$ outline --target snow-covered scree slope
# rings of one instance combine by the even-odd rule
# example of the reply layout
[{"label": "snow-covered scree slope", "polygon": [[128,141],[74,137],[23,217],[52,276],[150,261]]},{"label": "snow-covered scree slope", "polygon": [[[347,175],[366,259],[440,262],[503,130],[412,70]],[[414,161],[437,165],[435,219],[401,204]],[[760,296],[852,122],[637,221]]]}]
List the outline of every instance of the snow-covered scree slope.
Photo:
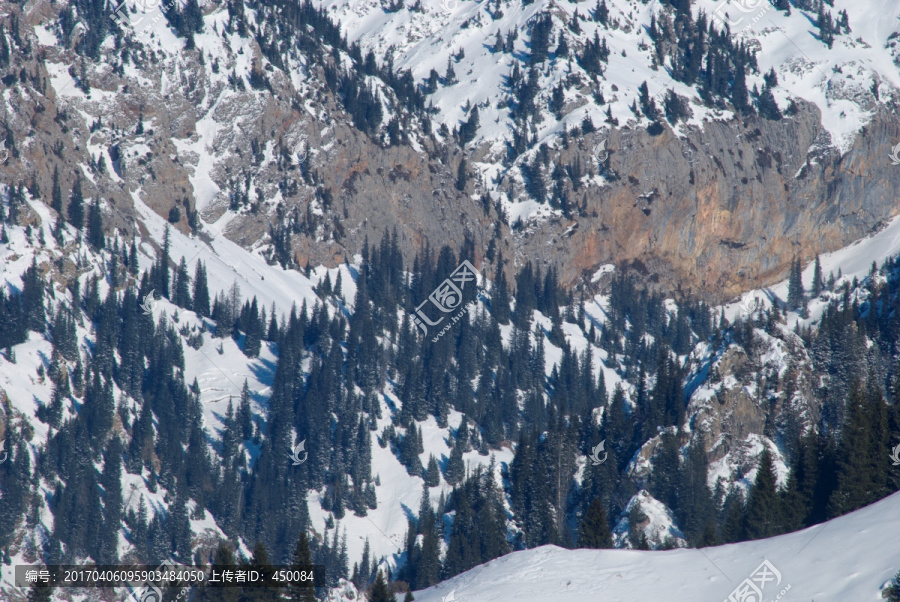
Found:
[{"label": "snow-covered scree slope", "polygon": [[[650,19],[672,9],[657,1],[605,0],[609,25],[593,20],[599,2],[537,0],[531,3],[513,1],[477,2],[450,0],[421,0],[400,2],[397,11],[388,10],[385,2],[345,0],[317,0],[342,26],[350,38],[382,58],[392,56],[396,67],[410,69],[418,82],[429,77],[432,68],[443,78],[451,63],[457,82],[440,86],[430,97],[439,121],[452,129],[466,119],[468,105],[479,106],[481,127],[474,143],[488,142],[493,152],[503,152],[515,126],[506,103],[509,95],[504,83],[517,62],[527,72],[534,23],[546,13],[554,22],[549,47],[550,60],[540,64],[539,119],[535,119],[537,137],[541,142],[589,117],[600,128],[605,128],[606,110],[623,124],[636,118],[630,107],[639,98],[638,87],[646,80],[650,94],[660,105],[668,88],[690,99],[694,115],[688,124],[700,124],[706,119],[730,119],[732,112],[704,108],[694,90],[672,78],[669,64],[662,68],[655,63]],[[763,85],[763,74],[774,68],[780,84],[773,92],[782,108],[794,97],[817,104],[832,144],[843,151],[871,117],[878,95],[869,94],[875,89],[892,96],[900,85],[900,45],[896,38],[900,5],[890,0],[865,1],[837,0],[824,6],[835,20],[846,10],[851,31],[838,35],[830,48],[818,36],[815,11],[793,7],[790,16],[774,8],[770,2],[698,0],[690,4],[695,19],[702,11],[720,31],[727,23],[733,35],[756,48],[759,73],[747,77],[747,89]],[[590,78],[575,58],[596,34],[609,45],[609,60],[595,90]],[[567,86],[562,120],[547,108],[552,88],[565,80],[579,84]],[[495,48],[498,33],[505,41],[510,34],[515,35],[512,52]],[[570,50],[566,58],[554,57],[561,32]],[[606,103],[597,103],[598,91]]]},{"label": "snow-covered scree slope", "polygon": [[773,538],[711,548],[649,552],[625,550],[566,550],[553,546],[546,546],[502,557],[414,595],[417,602],[436,602],[453,599],[459,602],[534,602],[550,600],[565,602],[600,600],[607,602],[632,602],[656,600],[687,602],[729,600],[729,596],[766,561],[773,567],[765,578],[757,577],[755,583],[765,580],[762,600],[813,600],[817,602],[858,602],[879,600],[881,589],[900,568],[900,550],[896,544],[900,533],[900,496],[900,492],[866,508],[805,530]]}]

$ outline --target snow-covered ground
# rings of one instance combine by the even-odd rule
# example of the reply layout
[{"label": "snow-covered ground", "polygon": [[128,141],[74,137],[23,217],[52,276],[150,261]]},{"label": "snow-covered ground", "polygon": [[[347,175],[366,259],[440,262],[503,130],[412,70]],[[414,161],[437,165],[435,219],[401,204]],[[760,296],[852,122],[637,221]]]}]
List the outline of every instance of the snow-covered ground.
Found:
[{"label": "snow-covered ground", "polygon": [[[601,600],[605,602],[711,602],[739,600],[770,601],[861,602],[881,600],[880,590],[900,569],[900,492],[853,513],[801,531],[768,539],[702,549],[682,549],[667,551],[595,550],[566,550],[553,546],[546,546],[501,557],[414,595],[417,602],[440,602],[450,600],[458,602],[584,602]],[[757,571],[764,561],[769,561],[768,575],[754,579],[755,586],[764,580],[761,598],[729,598],[730,594]]]},{"label": "snow-covered ground", "polygon": [[[315,0],[346,32],[350,41],[356,41],[382,59],[391,54],[397,68],[410,69],[417,80],[427,79],[432,68],[443,77],[451,60],[458,83],[440,87],[430,98],[441,122],[452,129],[465,119],[467,105],[479,105],[481,127],[475,141],[490,141],[502,150],[500,141],[511,137],[512,121],[503,101],[507,94],[504,85],[516,59],[522,62],[530,51],[528,28],[540,14],[551,14],[554,25],[550,48],[552,54],[562,31],[570,48],[569,58],[549,61],[540,66],[542,96],[548,97],[551,88],[574,73],[584,74],[573,58],[596,33],[609,44],[610,56],[599,85],[608,105],[595,104],[585,90],[567,92],[566,102],[588,101],[558,121],[546,109],[537,131],[540,140],[578,124],[588,115],[602,129],[607,106],[623,124],[634,117],[629,108],[642,81],[647,81],[651,96],[659,103],[668,88],[692,100],[695,125],[706,119],[729,119],[729,111],[712,111],[701,106],[693,91],[653,64],[653,44],[647,31],[652,17],[664,11],[660,1],[606,0],[611,20],[619,21],[619,28],[605,27],[591,18],[597,3],[568,0],[536,0],[532,2],[476,2],[453,0],[409,0],[404,9],[388,13],[384,2],[348,0]],[[781,85],[773,91],[783,108],[791,96],[813,102],[821,109],[823,125],[832,137],[832,144],[844,151],[872,116],[871,99],[866,97],[873,83],[885,92],[900,87],[896,46],[889,38],[899,28],[900,4],[893,0],[834,0],[825,7],[836,21],[841,10],[848,14],[851,33],[838,35],[830,50],[817,36],[814,13],[793,8],[790,16],[774,9],[770,3],[750,0],[729,3],[718,0],[696,0],[690,4],[695,18],[703,11],[719,30],[728,22],[733,35],[758,46],[759,74],[748,77],[748,88],[762,84],[762,74],[774,67]],[[511,32],[518,33],[513,54],[491,50],[498,33],[504,37]],[[577,12],[579,16],[577,33],[571,26]]]}]

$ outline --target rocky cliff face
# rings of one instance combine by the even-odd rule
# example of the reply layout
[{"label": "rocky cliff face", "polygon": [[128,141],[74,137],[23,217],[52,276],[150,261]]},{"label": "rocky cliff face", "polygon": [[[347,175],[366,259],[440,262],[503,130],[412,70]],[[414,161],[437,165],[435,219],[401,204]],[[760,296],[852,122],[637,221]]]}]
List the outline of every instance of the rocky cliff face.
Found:
[{"label": "rocky cliff face", "polygon": [[809,261],[815,254],[839,248],[872,232],[898,213],[896,190],[900,189],[900,169],[889,162],[889,140],[900,139],[900,121],[881,110],[843,157],[831,147],[814,105],[799,102],[796,113],[779,122],[759,118],[708,123],[680,139],[668,129],[653,137],[644,129],[617,129],[596,135],[562,153],[562,160],[569,161],[578,155],[584,162],[601,158],[590,152],[605,138],[608,157],[599,168],[614,180],[600,187],[589,187],[582,195],[588,210],[579,218],[551,220],[515,238],[522,257],[542,256],[556,259],[569,283],[605,263],[629,263],[652,283],[662,281],[668,290],[678,287],[718,300],[735,296],[741,291],[782,279],[794,256]]}]

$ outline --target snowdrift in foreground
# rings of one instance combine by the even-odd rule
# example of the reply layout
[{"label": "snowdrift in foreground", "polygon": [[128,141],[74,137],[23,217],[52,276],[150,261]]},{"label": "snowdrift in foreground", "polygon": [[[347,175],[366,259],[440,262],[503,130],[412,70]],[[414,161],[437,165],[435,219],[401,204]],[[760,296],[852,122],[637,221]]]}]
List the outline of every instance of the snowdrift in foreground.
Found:
[{"label": "snowdrift in foreground", "polygon": [[667,551],[595,550],[569,550],[548,546],[510,554],[478,567],[431,588],[415,593],[416,602],[440,602],[444,599],[460,602],[534,602],[551,600],[555,602],[585,601],[624,602],[664,601],[671,602],[725,601],[766,559],[781,576],[780,582],[767,579],[762,592],[762,602],[774,600],[789,586],[789,590],[779,599],[784,601],[857,602],[881,600],[880,590],[900,568],[900,492],[851,514],[801,531],[768,539],[702,549],[680,549]]}]

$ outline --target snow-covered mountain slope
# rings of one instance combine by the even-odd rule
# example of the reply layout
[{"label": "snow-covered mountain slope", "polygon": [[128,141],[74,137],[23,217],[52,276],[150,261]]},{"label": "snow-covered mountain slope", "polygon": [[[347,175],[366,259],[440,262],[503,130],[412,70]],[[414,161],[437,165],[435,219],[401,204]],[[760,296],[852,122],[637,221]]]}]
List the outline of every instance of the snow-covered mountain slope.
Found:
[{"label": "snow-covered mountain slope", "polygon": [[[216,238],[208,248],[198,241],[171,230],[171,254],[176,263],[184,256],[191,274],[196,262],[202,260],[207,268],[212,286],[226,291],[234,281],[239,284],[244,298],[257,297],[267,309],[274,301],[280,318],[290,310],[291,303],[312,305],[317,299],[312,289],[326,275],[324,268],[313,270],[312,281],[299,272],[268,265],[255,253],[248,252],[225,240]],[[392,568],[399,566],[409,512],[417,512],[424,480],[409,475],[389,449],[381,448],[375,441],[375,435],[390,423],[392,411],[388,401],[396,408],[400,406],[393,387],[387,386],[382,403],[383,417],[378,423],[378,430],[372,433],[372,473],[380,475],[381,485],[377,487],[378,508],[361,517],[348,513],[340,523],[340,529],[347,528],[350,559],[362,555],[365,539],[369,540],[373,558],[384,557]],[[274,356],[272,350],[255,360],[247,360],[233,341],[226,337],[224,356],[214,351],[220,340],[211,339],[198,351],[185,346],[187,382],[197,376],[201,384],[201,398],[206,409],[206,427],[212,439],[216,441],[229,398],[238,399],[244,378],[248,378],[251,392],[260,414],[264,415],[274,368]],[[824,273],[840,271],[846,278],[865,276],[873,260],[881,263],[886,257],[900,253],[900,221],[900,217],[879,233],[832,254],[821,256]],[[449,455],[448,441],[451,431],[457,428],[462,415],[454,411],[448,419],[449,428],[440,428],[432,417],[422,424],[424,451],[419,457],[425,465],[431,453],[443,462]],[[634,389],[604,362],[609,359],[606,350],[593,346],[596,371],[603,371],[609,392],[620,383],[630,398]],[[742,460],[732,458],[735,451],[711,466],[710,487],[721,477],[731,483]],[[342,272],[344,299],[351,304],[355,291],[353,266],[328,270],[332,282],[336,281],[338,270]],[[322,510],[318,492],[310,492],[308,500],[314,528],[322,533],[329,513]],[[586,308],[587,317],[599,324],[606,321],[606,296],[598,295]],[[572,348],[580,354],[588,344],[582,332],[572,324],[564,323],[563,329]],[[165,221],[147,210],[144,216],[146,229],[158,240],[163,236]],[[546,341],[546,373],[551,373],[562,357],[562,349]],[[659,513],[654,512],[647,527],[648,536],[654,531],[668,531],[671,521],[653,519],[666,511],[663,506]],[[474,450],[463,455],[470,468],[489,464],[490,456],[481,456]],[[762,449],[761,438],[751,437],[745,455],[754,461]],[[512,449],[491,454],[495,457],[498,483],[503,464],[512,458]],[[429,490],[433,504],[451,489],[443,480],[441,486]],[[754,468],[740,476],[739,485],[744,488],[756,477]],[[786,477],[786,468],[782,459],[775,457],[781,484]],[[500,328],[504,345],[509,343],[513,327],[507,325]],[[551,327],[549,319],[536,312],[535,318],[547,331]],[[774,287],[783,301],[786,297],[787,281]],[[699,400],[708,392],[698,389],[695,395]],[[149,267],[153,259],[148,256],[141,259]],[[183,319],[193,313],[180,310]],[[777,450],[769,441],[770,449]]]},{"label": "snow-covered mountain slope", "polygon": [[[182,228],[224,235],[247,248],[266,247],[301,265],[338,264],[357,255],[365,242],[398,225],[403,256],[409,261],[424,239],[436,245],[471,237],[482,255],[493,241],[516,266],[526,257],[559,264],[564,286],[606,263],[637,263],[668,284],[689,285],[717,298],[781,278],[790,256],[840,248],[897,213],[890,200],[898,176],[887,157],[898,142],[898,7],[887,0],[865,3],[838,0],[826,10],[836,22],[846,10],[849,27],[839,26],[830,47],[821,39],[809,1],[795,2],[790,15],[762,2],[731,2],[750,11],[725,17],[724,1],[689,2],[694,24],[701,13],[718,29],[732,21],[732,38],[757,43],[756,67],[747,67],[746,92],[754,105],[772,67],[778,82],[769,87],[785,119],[773,122],[756,109],[736,114],[725,90],[702,99],[703,76],[678,76],[677,2],[610,0],[605,2],[410,0],[315,0],[335,24],[283,29],[276,4],[247,1],[245,10],[218,0],[200,2],[202,27],[187,40],[170,26],[157,4],[129,1],[129,20],[106,37],[96,56],[82,57],[74,48],[84,34],[83,22],[68,34],[60,29],[59,6],[1,13],[19,19],[21,43],[10,42],[11,60],[46,86],[18,80],[2,91],[7,123],[18,152],[0,166],[7,180],[51,190],[53,168],[59,168],[64,195],[79,173],[88,196],[101,198],[120,223],[132,223],[137,198],[163,217],[175,209]],[[647,81],[647,97],[661,110],[670,91],[686,103],[682,117],[649,119],[640,108],[639,87]],[[735,63],[747,60],[732,42],[703,43],[726,55],[719,88],[728,89]],[[360,117],[360,102],[336,74],[352,75],[366,102],[371,123]],[[604,56],[586,69],[585,50],[596,38]],[[539,30],[547,33],[545,57],[533,59]],[[473,119],[473,106],[479,109],[478,125],[463,137],[452,135]],[[311,46],[293,38],[312,31],[323,38]]]},{"label": "snow-covered mountain slope", "polygon": [[779,575],[772,571],[764,584],[762,600],[813,600],[817,602],[860,602],[881,600],[880,590],[900,569],[900,549],[896,546],[900,533],[900,492],[866,508],[805,530],[773,538],[710,548],[662,551],[602,550],[566,550],[553,546],[546,546],[501,557],[414,595],[417,602],[437,602],[454,599],[458,602],[537,602],[549,600],[576,602],[599,600],[606,602],[631,602],[657,600],[684,602],[730,600],[729,596],[767,560]]},{"label": "snow-covered mountain slope", "polygon": [[[452,129],[465,120],[469,104],[481,107],[481,126],[476,142],[488,142],[494,152],[501,152],[515,125],[505,104],[508,93],[504,86],[515,59],[524,60],[530,51],[529,29],[542,14],[551,14],[555,32],[564,32],[572,56],[596,35],[606,40],[610,51],[608,67],[596,90],[588,86],[577,86],[568,92],[565,103],[576,108],[559,120],[547,109],[542,109],[537,132],[540,141],[581,123],[586,116],[602,129],[607,107],[623,123],[635,118],[629,106],[638,99],[638,86],[647,80],[651,96],[660,103],[667,88],[693,99],[694,117],[688,124],[700,124],[706,119],[730,119],[731,112],[705,109],[690,88],[672,78],[669,66],[661,68],[654,62],[652,42],[648,33],[652,18],[667,9],[660,1],[607,0],[610,21],[619,27],[606,26],[591,19],[599,2],[539,0],[529,3],[444,0],[417,0],[394,12],[387,12],[384,1],[318,0],[348,33],[348,37],[382,57],[392,56],[395,66],[411,69],[417,80],[427,79],[432,68],[443,76],[452,61],[458,83],[441,87],[430,97],[439,119]],[[900,5],[889,0],[866,2],[838,0],[826,8],[835,15],[846,9],[852,32],[838,36],[831,49],[817,37],[814,11],[794,9],[789,16],[767,2],[700,0],[690,4],[695,17],[703,11],[719,30],[727,23],[735,37],[758,44],[759,74],[748,78],[748,88],[763,84],[762,74],[774,68],[781,84],[775,96],[783,107],[792,96],[817,104],[833,144],[844,151],[857,133],[868,122],[874,107],[873,87],[894,96],[900,84],[897,66],[900,58],[896,36]],[[541,106],[546,106],[551,88],[567,78],[589,78],[576,60],[553,60],[540,67]],[[497,52],[493,48],[497,34],[505,38],[510,33],[518,34],[512,52]],[[608,102],[602,108],[593,98],[598,90]],[[557,48],[555,37],[549,49]]]},{"label": "snow-covered mountain slope", "polygon": [[[266,263],[258,251],[248,251],[220,237],[207,243],[170,229],[170,255],[176,264],[184,257],[190,274],[199,260],[205,262],[213,295],[238,283],[244,300],[255,296],[268,311],[273,303],[280,321],[293,304],[316,303],[315,285],[328,273],[333,283],[339,271],[343,282],[343,308],[329,299],[329,312],[349,310],[354,291],[355,265],[312,270],[310,277]],[[373,436],[372,474],[381,477],[377,487],[378,507],[363,517],[348,514],[337,524],[342,533],[346,528],[348,557],[358,559],[368,538],[372,555],[393,569],[403,563],[401,551],[408,518],[418,507],[424,480],[410,476],[394,455],[376,443],[376,434],[388,424],[399,403],[390,383],[381,399],[383,415]],[[265,342],[259,358],[247,359],[232,338],[216,340],[208,337],[198,350],[184,344],[186,383],[198,379],[204,411],[204,426],[212,445],[217,445],[229,397],[237,401],[246,377],[257,414],[264,421],[277,350]],[[92,274],[99,274],[109,252],[96,253],[69,232],[64,234],[65,250],[58,245],[49,229],[54,217],[45,204],[31,199],[27,205],[37,219],[29,239],[23,227],[6,225],[10,242],[4,245],[3,278],[12,289],[22,288],[18,276],[35,256],[39,265],[48,266],[63,257],[80,258],[82,286]],[[36,437],[32,445],[41,445],[47,436],[46,426],[34,416],[40,401],[45,404],[51,399],[51,384],[37,377],[38,367],[50,354],[50,342],[32,333],[29,341],[13,348],[17,363],[0,358],[0,382],[11,400],[16,421],[23,420],[34,426]],[[878,234],[822,259],[825,272],[841,270],[845,276],[864,275],[870,262],[900,252],[900,219]],[[442,461],[449,455],[448,438],[462,416],[451,411],[448,428],[440,428],[432,418],[422,423],[424,450],[419,459],[425,464],[432,453]],[[143,230],[149,239],[139,242],[141,267],[149,268],[157,254],[149,240],[158,241],[164,237],[165,220],[137,202]],[[152,512],[166,512],[165,494],[148,494],[139,479],[123,474],[126,509],[135,509],[144,494]],[[192,313],[160,299],[153,308],[154,318],[175,321],[193,335],[201,321]],[[664,530],[677,535],[664,507],[647,498],[645,512],[652,515],[647,534]],[[328,515],[319,504],[320,491],[310,491],[308,498],[313,531],[324,534]],[[623,383],[629,396],[632,388],[604,363],[609,354],[594,346],[595,369],[604,371],[608,389]],[[580,329],[567,321],[562,328],[572,348],[580,353],[588,343]],[[207,512],[204,518],[191,521],[194,535],[223,535]],[[601,296],[585,307],[589,320],[604,322],[606,300]],[[546,369],[549,374],[561,358],[561,349],[546,341]],[[494,453],[498,480],[504,463],[510,462],[512,451],[506,448]],[[491,458],[472,450],[464,455],[469,467],[489,463]],[[729,481],[735,474],[728,457],[712,470]],[[428,491],[432,502],[451,489],[442,479],[441,485]],[[67,294],[60,283],[53,283],[57,302]],[[680,551],[671,558],[694,558],[697,552]],[[508,344],[512,328],[505,325],[501,330],[502,339]],[[517,554],[491,564],[515,562],[524,555]],[[84,345],[90,341],[91,332],[78,329]],[[549,319],[536,313],[537,321],[549,330]],[[551,554],[545,561],[551,564],[554,552],[545,550],[525,554]],[[762,446],[754,439],[750,455],[756,455]],[[745,483],[753,480],[752,472],[740,475]],[[14,556],[15,562],[25,561],[25,551]],[[121,551],[126,553],[129,543],[121,537]],[[120,400],[124,393],[117,388],[114,396]],[[628,528],[622,521],[619,533]],[[251,457],[257,450],[246,450]],[[778,464],[780,476],[784,465]],[[47,512],[42,518],[52,520]]]},{"label": "snow-covered mountain slope", "polygon": [[[174,323],[183,338],[186,383],[197,380],[207,436],[212,446],[218,446],[229,401],[236,407],[246,379],[254,413],[264,426],[278,354],[273,343],[263,342],[259,358],[248,359],[233,338],[214,338],[204,331],[202,319],[162,298],[152,304],[153,319]],[[268,265],[258,253],[245,250],[221,236],[206,243],[169,228],[171,259],[177,264],[184,258],[192,275],[198,261],[205,264],[212,297],[238,284],[243,301],[255,297],[268,312],[273,306],[281,324],[293,305],[309,307],[322,302],[312,288],[328,274],[334,283],[341,271],[344,308],[329,304],[330,314],[353,308],[355,266],[312,270],[310,279],[298,271]],[[336,526],[346,537],[349,558],[359,558],[368,539],[373,560],[384,560],[393,570],[400,564],[408,514],[418,510],[424,479],[410,476],[389,448],[378,446],[377,436],[389,423],[400,402],[389,386],[381,400],[383,417],[372,434],[372,474],[381,481],[376,487],[378,506],[363,517],[348,513]],[[44,268],[68,255],[83,264],[79,278],[84,287],[92,275],[101,275],[110,252],[99,253],[67,232],[64,251],[51,235],[52,213],[42,202],[28,201],[28,206],[42,222],[28,237],[23,227],[6,226],[9,242],[0,246],[0,281],[12,290],[22,290],[20,275],[34,259]],[[36,415],[40,403],[48,404],[52,396],[52,383],[38,373],[51,354],[51,342],[31,332],[28,342],[13,347],[14,361],[0,356],[0,386],[10,401],[13,421],[29,423],[36,434],[33,445],[44,445],[50,430]],[[170,507],[164,491],[149,493],[142,478],[123,471],[124,511],[137,510],[143,496],[152,516]],[[424,466],[432,453],[443,462],[451,453],[446,442],[452,429],[458,428],[462,415],[454,410],[448,418],[449,428],[439,428],[433,417],[421,425],[425,452],[419,456]],[[307,496],[313,533],[324,534],[330,513],[322,510],[321,491],[311,490]],[[464,461],[471,469],[495,459],[498,482],[500,467],[511,460],[512,450],[505,449],[488,456],[474,450],[464,453]],[[138,202],[143,230],[148,233],[148,240],[163,240],[166,221]],[[194,537],[226,538],[208,512],[203,519],[191,520]],[[158,250],[138,239],[140,268],[150,269]],[[429,491],[433,504],[451,489],[444,481]],[[83,349],[92,341],[92,331],[79,326],[78,335]],[[4,571],[0,586],[0,601],[3,589],[12,588],[13,573]],[[133,401],[114,384],[114,398],[133,406]],[[58,302],[68,294],[60,282],[51,284]],[[203,343],[196,349],[187,343],[187,337],[202,333]],[[548,344],[548,363],[558,357],[559,350]],[[120,538],[120,554],[126,554],[130,547],[123,534]],[[25,548],[13,558],[20,564],[28,561]],[[100,295],[105,298],[109,287],[101,278]],[[44,523],[52,526],[52,514],[43,512]],[[249,458],[255,457],[259,449],[246,449]],[[251,548],[241,548],[248,556]],[[284,449],[286,459],[292,450]],[[74,415],[74,407],[66,415]]]}]

